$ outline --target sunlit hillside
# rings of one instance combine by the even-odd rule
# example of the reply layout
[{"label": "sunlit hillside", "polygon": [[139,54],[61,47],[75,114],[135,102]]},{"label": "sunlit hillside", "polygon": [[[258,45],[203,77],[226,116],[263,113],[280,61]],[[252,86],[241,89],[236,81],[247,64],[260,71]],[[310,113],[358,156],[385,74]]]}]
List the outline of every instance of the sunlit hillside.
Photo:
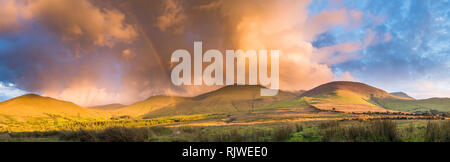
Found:
[{"label": "sunlit hillside", "polygon": [[178,103],[183,102],[185,102],[189,100],[189,98],[167,96],[159,95],[157,96],[153,96],[143,101],[138,102],[128,106],[112,111],[113,116],[122,116],[139,117],[143,115],[152,111],[155,111],[162,108],[169,106],[173,106]]},{"label": "sunlit hillside", "polygon": [[114,110],[122,108],[126,106],[127,105],[117,104],[109,104],[105,105],[101,105],[88,107],[92,109],[105,110]]},{"label": "sunlit hillside", "polygon": [[[17,132],[26,131],[72,130],[83,128],[92,129],[102,129],[115,126],[138,127],[165,124],[173,124],[188,125],[188,121],[195,121],[197,125],[219,125],[265,123],[284,121],[306,121],[313,120],[382,118],[385,116],[377,116],[369,117],[354,113],[398,111],[407,112],[430,112],[434,113],[449,112],[450,98],[435,98],[424,100],[416,100],[405,97],[398,97],[376,88],[365,84],[353,82],[331,82],[307,91],[302,94],[280,91],[277,96],[265,97],[260,96],[261,86],[227,86],[195,97],[153,96],[145,100],[126,106],[115,104],[86,108],[77,105],[73,103],[33,94],[26,95],[11,99],[0,103],[0,130]],[[431,116],[426,118],[435,118]]]},{"label": "sunlit hillside", "polygon": [[390,111],[376,104],[372,99],[377,98],[388,98],[398,100],[411,100],[408,98],[395,96],[388,93],[382,90],[362,83],[354,82],[349,82],[341,81],[339,82],[333,82],[322,85],[304,93],[302,96],[307,100],[309,104],[319,109],[326,110],[332,110],[344,112],[383,112]]},{"label": "sunlit hillside", "polygon": [[376,99],[377,104],[389,109],[406,112],[430,112],[435,113],[446,112],[450,112],[450,98],[429,98],[431,99],[413,100],[406,100],[384,99]]},{"label": "sunlit hillside", "polygon": [[148,99],[114,111],[115,114],[136,116],[151,117],[159,116],[178,115],[204,114],[209,113],[219,113],[242,112],[249,111],[253,109],[257,109],[275,103],[273,102],[288,100],[295,98],[297,96],[292,93],[280,91],[278,95],[271,97],[261,97],[260,92],[261,86],[239,86],[236,85],[232,86],[227,86],[211,92],[194,97],[179,97],[159,96],[151,97]]},{"label": "sunlit hillside", "polygon": [[47,97],[43,97],[38,95],[32,94],[26,95],[11,99],[7,101],[0,103],[0,116],[9,116],[18,119],[28,117],[37,117],[54,115],[58,115],[68,117],[80,117],[93,118],[102,117],[106,115],[99,111],[92,110],[82,107],[70,102],[64,101],[59,100]]}]

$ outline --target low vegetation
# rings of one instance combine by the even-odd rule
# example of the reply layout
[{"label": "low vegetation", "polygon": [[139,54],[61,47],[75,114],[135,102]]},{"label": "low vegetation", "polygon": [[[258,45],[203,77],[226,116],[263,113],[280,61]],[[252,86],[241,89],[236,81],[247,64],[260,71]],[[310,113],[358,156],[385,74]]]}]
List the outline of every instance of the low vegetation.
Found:
[{"label": "low vegetation", "polygon": [[116,127],[145,127],[157,125],[183,122],[213,118],[220,116],[221,115],[205,114],[201,114],[197,115],[183,115],[162,117],[145,119],[135,119],[124,117],[114,119],[98,120],[78,120],[59,118],[55,118],[48,120],[47,118],[30,120],[25,123],[21,122],[5,123],[6,126],[2,126],[0,121],[0,132],[20,132],[43,131],[52,131],[69,130],[74,131],[82,129],[85,130],[102,130],[107,128]]},{"label": "low vegetation", "polygon": [[450,121],[446,120],[436,121],[404,121],[380,120],[378,121],[332,121],[324,122],[282,123],[267,125],[236,126],[196,127],[163,127],[159,126],[135,128],[117,127],[113,127],[100,130],[87,130],[83,129],[76,131],[62,131],[15,133],[0,133],[0,141],[77,141],[92,142],[96,141],[109,142],[160,142],[164,141],[173,142],[180,141],[203,142],[272,142],[270,141],[293,142],[450,142]]}]

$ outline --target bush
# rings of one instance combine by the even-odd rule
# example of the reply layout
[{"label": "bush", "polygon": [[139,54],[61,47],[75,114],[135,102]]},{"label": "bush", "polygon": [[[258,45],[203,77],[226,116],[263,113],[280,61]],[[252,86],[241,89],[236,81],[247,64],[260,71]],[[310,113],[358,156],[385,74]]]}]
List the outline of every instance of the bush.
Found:
[{"label": "bush", "polygon": [[299,132],[293,134],[293,137],[288,141],[297,142],[321,142],[323,137],[323,136],[320,135],[319,132],[316,127],[309,127],[311,128],[306,128]]},{"label": "bush", "polygon": [[291,137],[291,136],[294,132],[294,128],[291,127],[293,126],[288,125],[286,126],[282,126],[276,129],[275,130],[273,136],[274,140],[277,141],[285,141]]},{"label": "bush", "polygon": [[113,142],[144,142],[148,141],[149,137],[149,132],[147,128],[132,128],[117,127],[113,128],[108,128],[103,131],[101,131],[97,134],[98,138],[102,141]]},{"label": "bush", "polygon": [[67,132],[63,133],[60,137],[61,140],[70,141],[88,142],[92,142],[97,141],[97,138],[95,132],[91,131],[83,130],[78,130],[80,131],[75,131]]}]

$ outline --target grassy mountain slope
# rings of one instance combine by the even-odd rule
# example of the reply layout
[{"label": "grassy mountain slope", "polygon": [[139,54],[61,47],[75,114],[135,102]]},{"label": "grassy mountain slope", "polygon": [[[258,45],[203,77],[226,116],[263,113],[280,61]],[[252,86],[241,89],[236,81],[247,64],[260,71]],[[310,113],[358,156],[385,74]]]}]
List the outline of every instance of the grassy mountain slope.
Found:
[{"label": "grassy mountain slope", "polygon": [[172,106],[178,103],[183,102],[189,101],[189,98],[179,97],[167,96],[160,95],[156,96],[153,96],[143,101],[138,102],[128,106],[112,111],[113,116],[127,116],[136,117],[141,116],[151,111],[154,111],[165,107]]},{"label": "grassy mountain slope", "polygon": [[339,81],[337,82],[332,82],[325,84],[319,86],[311,90],[306,92],[302,95],[308,103],[315,107],[319,109],[326,110],[333,110],[345,112],[384,112],[389,111],[371,100],[374,98],[386,98],[398,100],[408,100],[407,98],[394,96],[380,89],[361,83],[355,82]]},{"label": "grassy mountain slope", "polygon": [[382,99],[376,99],[376,102],[380,105],[386,108],[399,111],[410,112],[450,112],[450,98],[429,98],[431,99],[415,100],[404,100]]},{"label": "grassy mountain slope", "polygon": [[11,99],[4,102],[0,103],[0,120],[7,118],[13,120],[26,120],[30,118],[45,117],[49,117],[53,118],[59,116],[65,118],[97,118],[104,117],[107,115],[96,110],[92,110],[85,108],[81,107],[73,103],[59,100],[48,97],[43,97],[38,95],[32,94],[26,95]]},{"label": "grassy mountain slope", "polygon": [[146,116],[150,116],[167,115],[171,114],[173,115],[190,114],[213,113],[240,112],[249,111],[254,110],[273,103],[279,101],[295,98],[295,94],[280,91],[277,96],[269,97],[264,97],[260,96],[260,89],[264,87],[260,86],[227,86],[205,94],[203,94],[192,98],[188,101],[179,103],[175,105],[146,114]]},{"label": "grassy mountain slope", "polygon": [[231,86],[227,86],[211,92],[194,97],[186,97],[184,98],[178,97],[174,99],[170,99],[170,97],[166,97],[165,105],[159,104],[160,107],[152,107],[153,102],[145,101],[138,103],[140,108],[134,104],[132,105],[135,110],[130,110],[130,107],[123,108],[121,111],[127,111],[131,112],[138,109],[140,113],[134,113],[134,115],[138,115],[143,112],[148,111],[142,115],[145,117],[149,117],[173,115],[189,115],[193,114],[216,113],[241,112],[250,111],[281,101],[293,99],[297,96],[292,93],[280,91],[277,96],[269,97],[264,97],[260,96],[260,90],[263,86],[240,86],[235,85]]}]

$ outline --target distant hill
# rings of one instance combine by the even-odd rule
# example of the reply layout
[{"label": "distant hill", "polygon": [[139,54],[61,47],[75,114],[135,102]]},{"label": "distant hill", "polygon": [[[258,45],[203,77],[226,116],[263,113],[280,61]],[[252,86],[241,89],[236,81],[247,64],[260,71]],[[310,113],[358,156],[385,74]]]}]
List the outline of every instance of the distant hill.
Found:
[{"label": "distant hill", "polygon": [[325,84],[319,86],[302,94],[302,96],[307,100],[309,104],[319,109],[326,110],[333,110],[345,112],[383,112],[390,111],[378,105],[372,100],[375,98],[388,98],[398,100],[405,100],[408,98],[398,97],[390,94],[380,89],[358,82],[339,81],[337,82],[332,82]]},{"label": "distant hill", "polygon": [[173,115],[184,115],[208,113],[219,113],[240,112],[251,111],[249,110],[260,108],[274,103],[280,101],[292,99],[296,98],[296,94],[292,93],[280,91],[277,96],[269,97],[260,97],[260,90],[263,86],[239,85],[233,85],[231,86],[226,86],[217,90],[213,91],[193,97],[182,97],[160,96],[152,97],[144,101],[116,110],[116,114],[123,115],[127,114],[133,116],[151,117]]},{"label": "distant hill", "polygon": [[153,111],[166,107],[170,106],[174,106],[176,104],[181,102],[185,102],[189,100],[189,99],[190,98],[159,95],[157,96],[153,96],[143,101],[138,102],[131,105],[120,108],[113,111],[113,115],[118,116],[125,116],[138,117],[150,112]]},{"label": "distant hill", "polygon": [[26,120],[29,118],[47,117],[51,117],[58,116],[66,118],[95,118],[104,117],[105,114],[79,106],[71,102],[63,101],[48,97],[44,97],[34,94],[28,94],[22,96],[5,101],[0,103],[0,121],[5,118],[13,120]]},{"label": "distant hill", "polygon": [[101,105],[89,107],[89,108],[93,109],[104,110],[114,110],[122,108],[126,106],[127,105],[117,104],[108,104],[106,105]]},{"label": "distant hill", "polygon": [[415,98],[411,97],[405,93],[403,92],[394,92],[389,94],[399,97],[408,98],[414,100],[414,99]]},{"label": "distant hill", "polygon": [[413,100],[404,100],[382,99],[377,99],[376,102],[380,105],[386,108],[399,111],[410,112],[430,112],[435,113],[446,112],[450,112],[450,98],[429,98],[431,99]]}]

